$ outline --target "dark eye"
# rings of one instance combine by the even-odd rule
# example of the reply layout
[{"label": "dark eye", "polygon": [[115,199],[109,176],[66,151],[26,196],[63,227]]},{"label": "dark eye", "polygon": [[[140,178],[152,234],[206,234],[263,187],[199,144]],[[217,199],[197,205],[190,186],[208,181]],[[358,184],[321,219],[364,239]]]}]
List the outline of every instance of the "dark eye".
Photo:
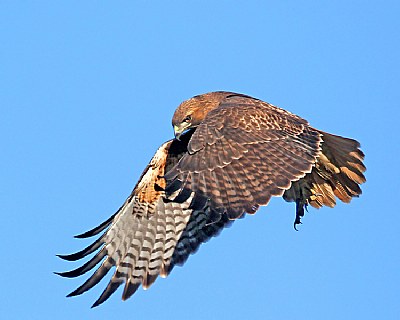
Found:
[{"label": "dark eye", "polygon": [[183,122],[190,122],[192,119],[191,115],[187,115],[183,120]]}]

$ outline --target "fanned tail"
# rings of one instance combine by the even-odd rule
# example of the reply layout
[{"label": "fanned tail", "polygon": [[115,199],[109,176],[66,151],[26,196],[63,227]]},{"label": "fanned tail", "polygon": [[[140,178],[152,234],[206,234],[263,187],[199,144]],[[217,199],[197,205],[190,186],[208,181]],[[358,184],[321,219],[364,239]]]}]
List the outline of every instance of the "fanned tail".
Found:
[{"label": "fanned tail", "polygon": [[[352,198],[357,197],[363,193],[359,185],[366,181],[364,174],[366,168],[363,163],[364,153],[360,150],[360,146],[359,142],[353,139],[343,137],[320,131],[322,137],[321,152],[312,171],[303,178],[297,181],[293,182],[291,188],[284,193],[283,198],[287,201],[303,204],[304,207],[308,204],[316,208],[324,206],[335,207],[337,198],[346,203],[350,202]],[[295,224],[300,223],[300,219],[299,212],[305,213],[297,207]]]}]

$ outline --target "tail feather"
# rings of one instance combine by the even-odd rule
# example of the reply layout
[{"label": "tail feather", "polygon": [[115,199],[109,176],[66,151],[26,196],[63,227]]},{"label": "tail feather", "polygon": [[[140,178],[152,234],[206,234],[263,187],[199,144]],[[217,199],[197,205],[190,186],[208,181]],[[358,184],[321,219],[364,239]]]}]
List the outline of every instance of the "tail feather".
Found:
[{"label": "tail feather", "polygon": [[321,131],[322,136],[323,140],[322,149],[322,153],[328,158],[331,163],[337,167],[347,175],[355,181],[358,180],[357,184],[358,183],[362,183],[366,181],[363,173],[366,169],[362,161],[364,160],[364,153],[359,149],[360,145],[358,141],[348,138],[346,138],[327,133]]},{"label": "tail feather", "polygon": [[311,180],[311,195],[308,200],[308,203],[314,207],[320,208],[324,205],[330,207],[334,207],[336,204],[335,196],[331,186],[328,181],[325,180],[321,177],[314,171],[310,175],[309,180]]},{"label": "tail feather", "polygon": [[364,174],[366,168],[363,162],[364,154],[360,149],[359,141],[319,131],[322,136],[321,151],[313,170],[300,180],[293,182],[291,188],[285,192],[283,196],[286,201],[305,203],[317,208],[324,206],[333,207],[336,205],[336,198],[345,203],[349,203],[353,197],[357,197],[361,195],[362,191],[359,185],[366,181]]},{"label": "tail feather", "polygon": [[363,173],[366,169],[362,161],[364,158],[364,153],[359,149],[360,145],[359,142],[355,140],[321,132],[323,136],[322,153],[327,159],[330,165],[334,166],[337,170],[330,172],[331,176],[330,181],[334,188],[340,190],[337,194],[344,190],[348,195],[348,197],[344,196],[342,200],[338,195],[338,198],[345,202],[349,202],[351,198],[359,196],[362,192],[359,185],[366,181],[365,177]]}]

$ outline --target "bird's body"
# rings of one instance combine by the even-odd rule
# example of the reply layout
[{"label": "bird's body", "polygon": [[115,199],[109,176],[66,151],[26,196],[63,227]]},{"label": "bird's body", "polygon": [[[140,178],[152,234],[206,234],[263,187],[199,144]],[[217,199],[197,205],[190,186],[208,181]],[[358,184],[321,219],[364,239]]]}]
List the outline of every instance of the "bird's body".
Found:
[{"label": "bird's body", "polygon": [[363,161],[364,156],[357,141],[329,134],[311,127],[307,121],[289,112],[257,99],[245,95],[228,92],[214,92],[194,97],[182,103],[176,110],[172,121],[177,139],[168,141],[160,147],[144,171],[135,188],[122,207],[108,220],[96,228],[77,237],[89,237],[106,230],[100,238],[91,245],[78,253],[61,257],[67,260],[78,260],[93,252],[99,252],[81,268],[60,274],[67,277],[79,276],[90,270],[103,260],[102,264],[88,280],[70,295],[78,295],[88,290],[100,281],[114,265],[116,270],[107,287],[94,306],[104,302],[121,284],[125,283],[123,299],[129,298],[141,284],[147,289],[159,275],[166,277],[175,265],[182,265],[191,253],[195,252],[199,246],[232,222],[246,213],[255,213],[260,205],[266,205],[272,196],[282,196],[287,201],[296,202],[295,225],[299,224],[307,204],[317,208],[324,206],[334,207],[337,197],[345,203],[361,194],[360,184],[365,182]]}]

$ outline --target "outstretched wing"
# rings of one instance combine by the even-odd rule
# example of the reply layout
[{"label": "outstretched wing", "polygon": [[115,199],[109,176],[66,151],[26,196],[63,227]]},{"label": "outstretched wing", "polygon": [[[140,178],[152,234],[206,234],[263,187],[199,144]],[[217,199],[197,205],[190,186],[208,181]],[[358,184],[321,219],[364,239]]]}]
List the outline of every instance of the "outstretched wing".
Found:
[{"label": "outstretched wing", "polygon": [[166,277],[175,265],[182,265],[191,253],[195,252],[201,243],[218,233],[229,222],[226,217],[216,223],[210,224],[208,220],[207,208],[195,211],[189,208],[192,197],[181,203],[169,201],[164,198],[165,181],[162,177],[167,169],[174,166],[186,151],[188,136],[181,141],[174,140],[166,142],[160,147],[143,173],[132,193],[118,211],[106,221],[99,226],[77,237],[82,238],[92,237],[104,231],[102,235],[93,243],[81,251],[70,255],[60,255],[64,260],[75,261],[81,259],[92,253],[98,251],[90,260],[80,267],[74,270],[57,274],[66,277],[76,277],[82,275],[100,265],[84,284],[67,296],[73,296],[81,294],[95,286],[115,266],[115,271],[106,288],[93,306],[97,306],[109,298],[121,284],[125,283],[123,295],[124,300],[128,298],[137,290],[140,285],[147,289],[159,275]]},{"label": "outstretched wing", "polygon": [[253,213],[258,209],[259,205],[266,205],[272,196],[280,196],[291,187],[292,182],[298,180],[311,171],[320,152],[321,134],[316,130],[310,127],[305,120],[284,110],[259,100],[239,95],[233,95],[228,97],[215,109],[209,112],[205,119],[197,128],[188,144],[188,151],[172,169],[165,176],[168,182],[166,191],[169,195],[179,190],[178,198],[182,201],[195,191],[197,197],[202,196],[210,200],[210,207],[221,214],[225,211],[230,219],[235,219],[241,216],[244,212]]}]

